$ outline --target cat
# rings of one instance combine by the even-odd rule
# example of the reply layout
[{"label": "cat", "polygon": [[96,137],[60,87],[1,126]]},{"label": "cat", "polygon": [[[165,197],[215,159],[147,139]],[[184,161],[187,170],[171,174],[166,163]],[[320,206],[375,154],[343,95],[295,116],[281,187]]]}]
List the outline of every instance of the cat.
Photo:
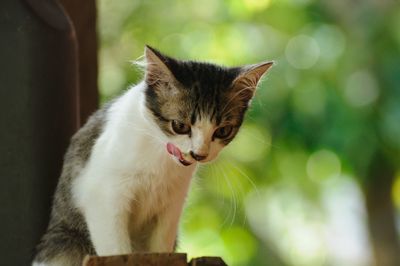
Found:
[{"label": "cat", "polygon": [[212,161],[224,147],[232,141],[238,131],[261,78],[274,63],[268,62],[240,67],[223,67],[208,63],[178,60],[163,54],[150,46],[145,46],[145,73],[143,81],[127,90],[124,94],[104,106],[90,117],[87,122],[72,138],[65,157],[61,176],[56,189],[48,228],[37,246],[33,265],[80,265],[86,254],[109,255],[126,254],[134,251],[157,252],[173,252],[175,248],[178,224],[187,193],[197,164]]}]

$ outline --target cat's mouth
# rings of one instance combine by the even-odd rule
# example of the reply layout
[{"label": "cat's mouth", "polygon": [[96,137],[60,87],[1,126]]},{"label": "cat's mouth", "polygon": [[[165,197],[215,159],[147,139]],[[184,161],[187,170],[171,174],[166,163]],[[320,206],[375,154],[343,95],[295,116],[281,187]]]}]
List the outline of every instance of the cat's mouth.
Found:
[{"label": "cat's mouth", "polygon": [[179,148],[175,146],[175,145],[171,143],[167,143],[167,149],[168,153],[174,156],[182,165],[187,166],[191,165],[193,163],[184,159],[184,157],[182,153]]}]

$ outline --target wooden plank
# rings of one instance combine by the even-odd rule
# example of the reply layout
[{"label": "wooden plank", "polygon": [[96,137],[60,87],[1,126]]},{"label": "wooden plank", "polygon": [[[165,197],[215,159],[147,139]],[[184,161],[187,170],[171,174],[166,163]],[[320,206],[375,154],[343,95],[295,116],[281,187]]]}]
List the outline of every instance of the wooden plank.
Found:
[{"label": "wooden plank", "polygon": [[129,255],[107,256],[87,256],[83,262],[83,266],[228,266],[220,257],[204,257],[194,258],[187,264],[187,255],[184,253],[134,253]]},{"label": "wooden plank", "polygon": [[108,256],[103,257],[95,256],[87,256],[83,262],[83,266],[146,266],[188,266],[187,262],[187,258],[186,254],[182,253],[135,253],[130,255]]}]

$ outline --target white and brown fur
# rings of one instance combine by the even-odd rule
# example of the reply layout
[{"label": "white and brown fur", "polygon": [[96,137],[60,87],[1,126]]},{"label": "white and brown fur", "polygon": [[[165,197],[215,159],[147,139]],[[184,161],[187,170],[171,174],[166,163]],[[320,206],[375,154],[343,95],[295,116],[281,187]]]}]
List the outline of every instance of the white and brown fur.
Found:
[{"label": "white and brown fur", "polygon": [[[65,157],[62,173],[55,193],[50,222],[47,230],[37,246],[33,265],[80,265],[85,254],[109,255],[124,254],[136,251],[159,252],[172,252],[175,246],[178,224],[187,193],[198,162],[207,162],[216,158],[221,149],[233,139],[242,123],[245,112],[254,93],[259,80],[273,63],[269,62],[244,67],[226,68],[211,64],[177,60],[164,55],[152,48],[145,47],[146,67],[144,81],[132,87],[121,96],[97,111],[73,137]],[[199,154],[201,158],[194,156],[186,158],[191,164],[187,166],[183,165],[166,151],[166,145],[170,141],[186,154]],[[178,120],[191,126],[190,134],[176,135],[171,127],[171,120]],[[224,139],[215,138],[215,130],[226,125],[232,126],[232,133]]]}]

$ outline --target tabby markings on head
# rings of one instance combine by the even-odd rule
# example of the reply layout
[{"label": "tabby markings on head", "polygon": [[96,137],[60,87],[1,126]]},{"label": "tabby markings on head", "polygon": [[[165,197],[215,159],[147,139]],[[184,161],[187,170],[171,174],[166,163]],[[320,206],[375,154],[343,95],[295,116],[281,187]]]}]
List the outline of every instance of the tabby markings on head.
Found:
[{"label": "tabby markings on head", "polygon": [[147,85],[146,92],[146,105],[154,116],[157,123],[161,129],[171,140],[168,152],[175,156],[185,166],[197,161],[205,162],[214,159],[222,148],[234,139],[243,121],[245,113],[255,92],[258,83],[263,74],[272,66],[273,62],[267,62],[241,67],[224,67],[208,63],[178,60],[165,55],[147,45],[145,53],[147,63],[145,80]]}]

